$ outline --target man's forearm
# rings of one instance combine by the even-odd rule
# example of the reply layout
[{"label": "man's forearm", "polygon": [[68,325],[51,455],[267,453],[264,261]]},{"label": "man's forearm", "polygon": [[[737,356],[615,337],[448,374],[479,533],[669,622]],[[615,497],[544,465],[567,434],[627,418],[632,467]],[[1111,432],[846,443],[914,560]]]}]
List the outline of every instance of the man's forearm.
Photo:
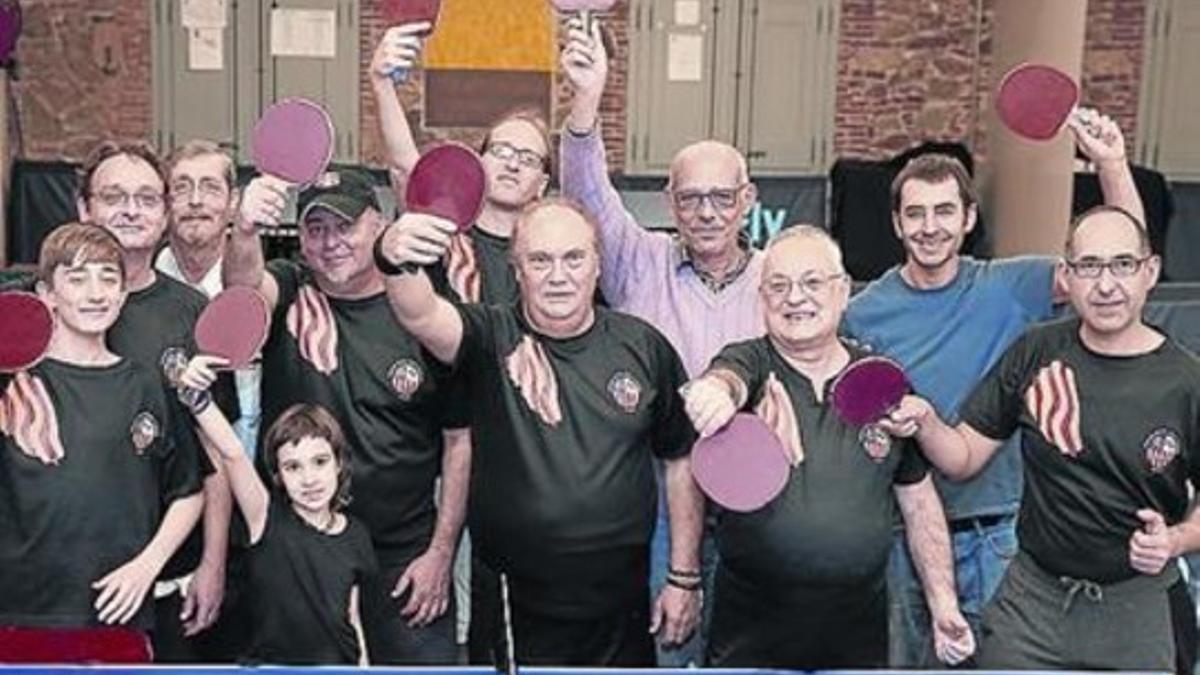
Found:
[{"label": "man's forearm", "polygon": [[222,278],[225,286],[243,286],[257,288],[261,285],[265,270],[265,262],[261,240],[257,230],[240,226],[235,224],[226,242],[222,266]]},{"label": "man's forearm", "polygon": [[444,448],[442,464],[441,485],[438,516],[430,547],[452,554],[456,549],[465,519],[472,452],[470,430],[465,428],[444,431]]},{"label": "man's forearm", "polygon": [[174,500],[170,505],[155,535],[139,555],[146,557],[158,573],[183,542],[199,520],[204,504],[203,492],[198,493]]},{"label": "man's forearm", "polygon": [[388,155],[389,167],[400,175],[407,176],[415,165],[420,155],[394,84],[391,79],[373,81],[372,86],[378,107],[381,132]]},{"label": "man's forearm", "polygon": [[931,477],[927,477],[916,485],[896,487],[896,494],[904,519],[908,546],[924,589],[928,605],[936,613],[953,610],[958,607],[954,575],[952,549],[944,511]]},{"label": "man's forearm", "polygon": [[[232,509],[232,497],[228,477],[222,466],[217,464],[214,473],[206,478],[204,482],[203,537],[202,564],[213,566],[224,569],[226,562],[228,546],[228,538]],[[206,442],[202,434],[202,442]]]},{"label": "man's forearm", "polygon": [[685,571],[699,571],[701,567],[700,546],[703,533],[704,509],[704,497],[692,478],[689,456],[665,461],[666,492],[670,533],[670,569]]},{"label": "man's forearm", "polygon": [[1097,174],[1104,199],[1107,205],[1120,207],[1135,216],[1140,222],[1145,223],[1145,214],[1143,202],[1137,190],[1130,166],[1126,160],[1112,161],[1097,164]]}]

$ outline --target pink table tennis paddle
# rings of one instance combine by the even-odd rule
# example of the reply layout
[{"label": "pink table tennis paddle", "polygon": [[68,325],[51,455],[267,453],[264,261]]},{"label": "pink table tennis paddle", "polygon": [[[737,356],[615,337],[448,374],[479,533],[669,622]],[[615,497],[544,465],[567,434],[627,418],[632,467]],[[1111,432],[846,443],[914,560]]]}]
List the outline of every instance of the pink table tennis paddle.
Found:
[{"label": "pink table tennis paddle", "polygon": [[831,388],[831,399],[835,412],[847,423],[856,426],[862,426],[876,422],[896,406],[911,389],[907,376],[897,363],[884,357],[873,356],[861,359],[848,366],[837,378]]},{"label": "pink table tennis paddle", "polygon": [[713,435],[698,441],[693,448],[690,462],[693,476],[702,491],[717,504],[732,511],[749,512],[761,508],[777,496],[787,484],[791,469],[786,452],[778,438],[761,418],[749,413],[739,413],[723,428]]},{"label": "pink table tennis paddle", "polygon": [[427,150],[418,161],[409,177],[405,194],[405,206],[408,211],[441,217],[456,223],[461,233],[470,228],[480,213],[486,188],[486,177],[479,156],[467,146],[453,142],[446,142]]},{"label": "pink table tennis paddle", "polygon": [[251,140],[253,164],[261,172],[303,186],[311,185],[325,172],[332,157],[334,141],[334,128],[330,117],[320,105],[304,98],[288,98],[275,103],[266,110],[254,127]]},{"label": "pink table tennis paddle", "polygon": [[995,105],[1002,122],[1014,133],[1027,139],[1043,141],[1055,137],[1076,108],[1080,92],[1077,83],[1067,74],[1048,65],[1029,63],[1021,63],[1007,72],[998,87]]},{"label": "pink table tennis paddle", "polygon": [[[385,24],[392,26],[425,22],[430,23],[430,28],[422,33],[419,37],[427,37],[435,30],[440,13],[441,5],[441,0],[382,0],[381,11]],[[400,84],[406,81],[408,76],[408,70],[400,68],[391,73],[392,82]]]},{"label": "pink table tennis paddle", "polygon": [[23,292],[2,292],[0,296],[0,373],[13,373],[33,367],[42,359],[49,347],[53,333],[54,319],[51,310],[34,294]]},{"label": "pink table tennis paddle", "polygon": [[198,351],[202,354],[220,356],[230,362],[229,369],[243,369],[252,363],[267,339],[270,312],[268,303],[259,292],[251,288],[234,286],[226,289],[216,296],[205,308],[198,319],[194,329],[194,335]]}]

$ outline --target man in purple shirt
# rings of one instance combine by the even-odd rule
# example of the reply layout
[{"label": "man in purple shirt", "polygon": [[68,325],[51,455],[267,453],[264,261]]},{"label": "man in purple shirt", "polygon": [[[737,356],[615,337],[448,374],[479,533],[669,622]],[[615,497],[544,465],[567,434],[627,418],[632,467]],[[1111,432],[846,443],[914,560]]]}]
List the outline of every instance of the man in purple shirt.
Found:
[{"label": "man in purple shirt", "polygon": [[[599,126],[599,106],[607,75],[607,56],[596,21],[588,33],[578,21],[572,21],[560,61],[575,94],[561,142],[561,188],[564,195],[577,201],[598,224],[601,240],[601,290],[611,307],[640,317],[661,331],[679,353],[690,377],[698,376],[724,345],[764,334],[758,290],[763,256],[751,248],[742,228],[745,213],[756,202],[757,190],[749,180],[745,159],[734,147],[714,141],[702,141],[683,148],[674,158],[666,191],[678,235],[647,231],[627,212],[609,178]],[[704,650],[702,626],[700,635],[676,650],[659,652],[659,664],[666,666],[697,665]],[[652,554],[657,561],[665,555],[668,536],[665,519],[661,512]],[[716,555],[706,536],[703,571],[708,583]],[[666,579],[652,578],[652,593],[657,593]],[[664,565],[652,564],[651,570],[665,569]],[[706,607],[703,626],[709,622]]]}]

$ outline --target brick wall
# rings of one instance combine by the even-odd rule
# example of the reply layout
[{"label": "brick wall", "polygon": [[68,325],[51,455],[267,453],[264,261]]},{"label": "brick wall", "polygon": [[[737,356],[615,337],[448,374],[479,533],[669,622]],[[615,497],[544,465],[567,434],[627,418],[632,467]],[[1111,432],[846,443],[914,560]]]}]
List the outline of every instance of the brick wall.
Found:
[{"label": "brick wall", "polygon": [[[600,14],[611,34],[614,52],[610,68],[609,81],[601,106],[605,140],[614,161],[623,162],[625,127],[625,88],[628,70],[628,0],[619,0],[607,15]],[[377,110],[366,79],[365,70],[377,43],[386,28],[373,5],[365,4],[362,17],[362,35],[360,39],[361,73],[360,79],[362,90],[367,93],[360,107],[363,160],[373,164],[381,164],[384,156],[381,138],[378,129]],[[407,111],[419,145],[441,139],[451,139],[463,141],[473,146],[479,143],[482,137],[482,129],[451,128],[425,129],[422,124],[422,77],[415,75],[400,90],[401,101]],[[563,78],[556,76],[552,130],[556,131],[560,128],[570,102],[570,90]]]},{"label": "brick wall", "polygon": [[[981,111],[989,104],[990,18],[994,0],[842,0],[841,38],[839,42],[835,148],[842,156],[885,157],[922,139],[967,139],[979,146]],[[20,80],[15,87],[24,144],[17,150],[25,157],[79,159],[95,141],[105,137],[148,137],[152,128],[149,0],[23,0],[26,27],[19,46]],[[1083,99],[1115,115],[1131,140],[1135,132],[1146,0],[1089,0]],[[625,126],[625,86],[628,73],[628,0],[620,0],[607,19],[615,47],[609,86],[602,104],[606,143],[616,170],[623,165]],[[360,122],[363,160],[377,165],[382,159],[375,107],[363,72],[384,27],[371,2],[364,1],[360,42],[363,97]],[[421,77],[415,77],[400,90],[420,142],[448,137],[477,143],[481,131],[472,129],[439,129],[430,133],[421,126]],[[565,83],[557,82],[554,128],[560,124],[569,98]]]},{"label": "brick wall", "polygon": [[13,90],[17,104],[21,134],[16,152],[25,157],[79,159],[101,138],[148,138],[152,129],[152,83],[149,3],[145,0],[22,0],[24,25],[18,48],[19,78]]},{"label": "brick wall", "polygon": [[[925,139],[965,141],[983,153],[982,113],[990,103],[991,21],[995,0],[843,0],[839,49],[835,142],[839,155],[870,158],[887,157]],[[1119,121],[1128,139],[1133,140],[1136,127],[1146,0],[1089,0],[1082,85],[1084,103],[1100,107]]]}]

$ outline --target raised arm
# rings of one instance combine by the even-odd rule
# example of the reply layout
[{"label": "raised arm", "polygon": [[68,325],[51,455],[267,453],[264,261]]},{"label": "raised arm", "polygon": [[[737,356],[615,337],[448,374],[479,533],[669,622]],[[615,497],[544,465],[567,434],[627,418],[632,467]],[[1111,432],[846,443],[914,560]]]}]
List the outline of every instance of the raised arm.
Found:
[{"label": "raised arm", "polygon": [[563,195],[578,202],[598,226],[602,245],[602,291],[610,303],[619,308],[635,290],[628,287],[651,262],[650,252],[667,250],[672,245],[668,236],[643,229],[625,208],[609,176],[604,147],[600,132],[599,108],[608,73],[607,54],[601,36],[600,22],[593,20],[591,33],[586,32],[577,18],[568,22],[568,38],[560,57],[561,68],[575,93],[560,144],[560,182]]},{"label": "raised arm", "polygon": [[424,268],[441,259],[457,229],[453,222],[431,216],[409,213],[387,227],[376,244],[376,261],[385,274],[387,294],[393,312],[400,324],[407,330],[440,362],[450,364],[457,358],[464,331],[462,317],[450,302],[437,295]]},{"label": "raised arm", "polygon": [[1095,166],[1103,195],[1106,204],[1124,209],[1145,223],[1144,206],[1135,184],[1127,157],[1125,140],[1118,124],[1111,118],[1093,109],[1085,108],[1068,118],[1068,126],[1071,130],[1078,146]]},{"label": "raised arm", "polygon": [[[195,414],[197,424],[207,440],[205,447],[211,452],[213,462],[227,475],[230,488],[247,524],[251,545],[259,541],[265,528],[269,505],[269,492],[259,476],[248,455],[230,424],[215,405],[207,405]],[[194,389],[207,390],[216,378],[213,368],[226,364],[218,357],[200,355],[193,358],[187,369],[180,377],[181,385]]]},{"label": "raised arm", "polygon": [[421,39],[419,35],[431,27],[427,22],[390,27],[378,44],[368,70],[368,77],[377,104],[381,131],[387,154],[387,160],[394,190],[399,194],[420,154],[398,95],[396,82],[392,78],[393,73],[399,71],[410,71],[414,66],[421,51]]},{"label": "raised arm", "polygon": [[225,286],[246,286],[257,289],[267,300],[272,310],[278,302],[279,290],[274,278],[267,274],[259,227],[277,227],[287,202],[288,183],[270,176],[259,176],[252,180],[243,192],[230,236],[226,239],[222,268],[222,275]]}]

